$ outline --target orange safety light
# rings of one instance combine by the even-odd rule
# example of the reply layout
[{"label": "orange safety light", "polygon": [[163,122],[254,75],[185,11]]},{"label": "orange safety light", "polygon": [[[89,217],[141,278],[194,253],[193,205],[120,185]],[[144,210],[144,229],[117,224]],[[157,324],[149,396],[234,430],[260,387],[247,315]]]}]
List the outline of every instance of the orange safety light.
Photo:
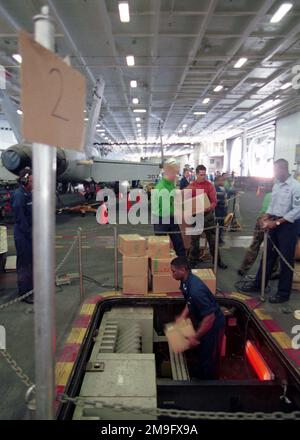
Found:
[{"label": "orange safety light", "polygon": [[274,375],[255,345],[255,344],[248,340],[246,343],[246,355],[249,362],[252,366],[256,373],[258,377],[261,381],[265,381],[274,380]]}]

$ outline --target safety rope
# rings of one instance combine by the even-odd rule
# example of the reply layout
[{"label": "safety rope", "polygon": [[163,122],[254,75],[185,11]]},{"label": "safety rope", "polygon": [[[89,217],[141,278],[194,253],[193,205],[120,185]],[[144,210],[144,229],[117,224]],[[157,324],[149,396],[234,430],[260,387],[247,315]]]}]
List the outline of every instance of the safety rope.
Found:
[{"label": "safety rope", "polygon": [[[5,303],[0,305],[0,311],[1,311],[12,305],[16,304],[22,301],[30,296],[34,293],[34,290],[30,290],[24,294],[15,298],[15,299],[9,301]],[[56,273],[61,269],[71,254],[74,247],[77,241],[78,237],[77,236],[71,244],[68,250],[56,269]]]}]

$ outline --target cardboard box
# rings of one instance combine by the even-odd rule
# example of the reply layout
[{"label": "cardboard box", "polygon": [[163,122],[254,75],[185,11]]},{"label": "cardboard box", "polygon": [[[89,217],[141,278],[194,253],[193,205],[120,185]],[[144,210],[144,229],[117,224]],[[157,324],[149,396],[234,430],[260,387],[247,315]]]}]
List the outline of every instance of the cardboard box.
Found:
[{"label": "cardboard box", "polygon": [[170,240],[169,236],[149,236],[148,239],[148,248],[147,252],[148,256],[152,258],[155,257],[168,257],[170,254]]},{"label": "cardboard box", "polygon": [[173,254],[167,257],[155,257],[151,258],[151,272],[153,275],[156,274],[171,274],[171,262],[176,256],[176,254]]},{"label": "cardboard box", "polygon": [[143,276],[139,277],[139,276],[134,277],[130,276],[123,276],[123,294],[125,294],[146,295],[148,292],[148,276]]},{"label": "cardboard box", "polygon": [[148,256],[136,257],[132,257],[125,255],[123,255],[122,260],[122,270],[123,276],[144,277],[148,276],[149,263],[149,259]]},{"label": "cardboard box", "polygon": [[206,193],[202,193],[194,197],[189,198],[185,198],[183,193],[182,197],[176,198],[174,199],[175,215],[177,210],[178,213],[178,211],[182,211],[182,215],[184,218],[184,213],[186,213],[186,215],[192,214],[193,215],[199,213],[201,213],[208,209],[211,205],[210,201]]},{"label": "cardboard box", "polygon": [[187,338],[195,335],[195,331],[192,324],[191,319],[183,320],[178,322],[167,324],[165,328],[165,334],[167,338],[169,345],[171,349],[174,353],[180,353],[187,350],[189,347],[189,343]]},{"label": "cardboard box", "polygon": [[193,268],[192,273],[200,278],[203,282],[210,290],[215,296],[216,292],[216,278],[214,273],[212,269],[194,269]]},{"label": "cardboard box", "polygon": [[152,287],[153,293],[171,293],[180,292],[180,282],[174,279],[171,274],[154,274],[152,278]]},{"label": "cardboard box", "polygon": [[[197,209],[197,204],[196,200],[203,198],[203,206],[204,210],[210,207],[210,202],[208,198],[206,192],[196,197],[194,197],[185,201],[182,211],[182,218],[178,220],[179,226],[183,240],[185,249],[189,250],[191,246],[191,235],[186,233],[186,229],[191,227],[191,225],[187,223],[185,219],[185,215],[192,213],[192,215],[194,214],[203,212],[203,209],[201,209],[201,202],[200,205],[200,209]],[[204,218],[203,220],[203,229],[204,227]]]},{"label": "cardboard box", "polygon": [[146,254],[146,239],[137,234],[121,234],[123,235],[119,235],[119,241],[118,248],[119,250],[123,255],[135,257],[145,256]]}]

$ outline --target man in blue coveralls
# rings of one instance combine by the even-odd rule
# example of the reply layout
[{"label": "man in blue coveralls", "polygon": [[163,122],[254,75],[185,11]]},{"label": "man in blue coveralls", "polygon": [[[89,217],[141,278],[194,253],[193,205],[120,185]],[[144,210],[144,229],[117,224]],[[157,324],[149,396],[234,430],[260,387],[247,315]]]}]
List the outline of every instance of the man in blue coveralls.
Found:
[{"label": "man in blue coveralls", "polygon": [[188,260],[184,257],[177,257],[171,261],[171,270],[174,279],[182,281],[180,287],[187,305],[177,320],[190,318],[192,320],[196,333],[194,337],[189,338],[190,348],[195,350],[199,361],[197,368],[197,378],[204,380],[214,380],[219,378],[219,373],[221,350],[225,327],[225,318],[214,296],[205,284],[195,275],[191,272]]},{"label": "man in blue coveralls", "polygon": [[[284,159],[280,159],[274,162],[274,173],[276,180],[272,190],[271,201],[266,213],[263,217],[261,223],[262,228],[269,231],[269,237],[267,251],[266,278],[266,286],[270,278],[274,265],[278,257],[278,253],[273,246],[273,242],[279,250],[284,260],[280,258],[280,274],[277,292],[275,295],[270,297],[269,302],[274,304],[281,303],[288,301],[290,296],[292,285],[293,273],[291,269],[294,265],[295,250],[297,239],[298,227],[300,216],[300,185],[289,173],[288,162]],[[260,290],[262,275],[262,263],[261,263],[254,282],[250,283],[241,289],[245,292],[252,292]]]},{"label": "man in blue coveralls", "polygon": [[[15,218],[14,233],[14,237],[17,256],[17,269],[18,289],[19,297],[32,290],[33,290],[33,263],[32,240],[32,174],[30,168],[27,167],[20,172],[19,177],[20,186],[15,192],[13,196],[12,206]],[[33,294],[22,301],[31,304],[33,303]]]}]

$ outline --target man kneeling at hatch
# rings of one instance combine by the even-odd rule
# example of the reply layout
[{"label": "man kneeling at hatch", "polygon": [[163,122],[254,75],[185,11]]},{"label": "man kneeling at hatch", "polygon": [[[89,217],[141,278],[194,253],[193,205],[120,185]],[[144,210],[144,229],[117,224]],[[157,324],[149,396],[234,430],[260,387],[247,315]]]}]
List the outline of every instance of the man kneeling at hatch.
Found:
[{"label": "man kneeling at hatch", "polygon": [[188,260],[184,257],[178,257],[171,261],[171,270],[174,279],[181,281],[180,288],[185,299],[186,305],[180,316],[175,319],[178,320],[190,318],[193,324],[196,333],[195,336],[189,338],[190,348],[194,350],[198,360],[196,371],[197,378],[204,380],[213,380],[219,378],[219,373],[221,349],[225,328],[225,318],[214,296],[205,284],[195,275],[191,272]]}]

